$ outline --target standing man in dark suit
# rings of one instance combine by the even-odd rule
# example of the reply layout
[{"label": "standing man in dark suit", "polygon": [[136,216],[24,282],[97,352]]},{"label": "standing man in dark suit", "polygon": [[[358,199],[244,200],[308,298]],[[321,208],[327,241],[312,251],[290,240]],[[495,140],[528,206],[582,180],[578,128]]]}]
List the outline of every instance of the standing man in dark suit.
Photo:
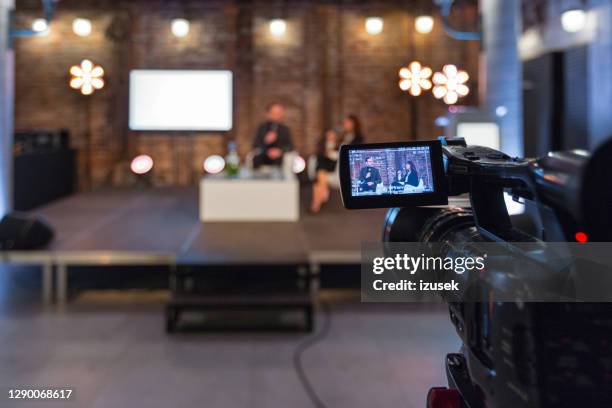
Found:
[{"label": "standing man in dark suit", "polygon": [[284,108],[279,102],[273,102],[268,105],[266,111],[266,121],[260,125],[257,129],[253,144],[254,153],[253,166],[256,168],[264,165],[273,166],[278,166],[282,165],[284,153],[294,150],[289,128],[282,123],[284,116]]},{"label": "standing man in dark suit", "polygon": [[374,167],[374,161],[372,157],[367,157],[365,161],[367,165],[360,169],[359,178],[360,185],[359,190],[364,191],[376,192],[377,185],[382,181],[380,173],[378,169]]}]

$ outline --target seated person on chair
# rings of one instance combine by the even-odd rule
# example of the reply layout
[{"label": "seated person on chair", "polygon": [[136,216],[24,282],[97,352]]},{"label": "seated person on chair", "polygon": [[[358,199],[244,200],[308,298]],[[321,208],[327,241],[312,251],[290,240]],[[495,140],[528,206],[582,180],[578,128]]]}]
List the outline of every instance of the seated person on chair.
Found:
[{"label": "seated person on chair", "polygon": [[342,123],[342,132],[340,133],[330,129],[321,137],[318,144],[317,153],[316,179],[313,185],[313,194],[310,209],[312,213],[318,213],[322,205],[329,200],[330,188],[330,177],[337,177],[335,174],[337,165],[339,146],[342,144],[358,144],[363,143],[364,137],[361,128],[361,122],[357,116],[352,114],[345,117]]},{"label": "seated person on chair", "polygon": [[351,145],[364,143],[365,138],[363,133],[360,119],[354,114],[350,114],[343,119],[342,126],[342,131],[341,144],[347,144]]},{"label": "seated person on chair", "polygon": [[416,187],[420,186],[419,185],[419,180],[417,170],[412,161],[407,161],[404,165],[404,171],[402,179],[405,185]]},{"label": "seated person on chair", "polygon": [[324,135],[320,138],[317,149],[316,181],[313,183],[312,196],[312,200],[310,208],[311,212],[316,213],[320,211],[322,204],[329,200],[329,174],[335,172],[339,153],[339,135],[335,130],[331,129],[326,131]]},{"label": "seated person on chair", "polygon": [[281,166],[283,162],[283,157],[285,153],[293,150],[293,145],[289,128],[282,123],[284,115],[284,108],[280,103],[274,102],[268,105],[266,113],[266,121],[260,125],[257,129],[253,144],[254,155],[253,162],[253,167],[257,168],[261,166]]},{"label": "seated person on chair", "polygon": [[366,165],[360,170],[359,177],[359,191],[366,191],[376,192],[377,186],[382,181],[379,170],[374,167],[374,161],[372,157],[367,157],[365,161]]}]

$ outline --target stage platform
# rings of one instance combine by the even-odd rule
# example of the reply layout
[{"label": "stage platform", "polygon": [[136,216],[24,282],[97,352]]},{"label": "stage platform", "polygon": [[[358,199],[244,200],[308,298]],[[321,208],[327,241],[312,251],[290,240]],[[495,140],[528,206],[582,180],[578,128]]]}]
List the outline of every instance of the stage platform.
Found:
[{"label": "stage platform", "polygon": [[385,210],[348,211],[342,208],[339,193],[333,193],[328,205],[316,216],[305,211],[309,197],[308,191],[303,191],[301,217],[298,222],[232,223],[223,222],[201,223],[198,216],[198,193],[196,188],[171,187],[144,189],[117,189],[76,194],[40,208],[31,212],[45,218],[55,230],[56,236],[49,248],[43,251],[11,252],[4,257],[9,261],[36,264],[43,266],[43,300],[48,303],[54,298],[61,304],[67,300],[68,267],[96,265],[243,266],[254,265],[261,266],[306,265],[316,272],[322,264],[359,264],[361,243],[380,239]]}]

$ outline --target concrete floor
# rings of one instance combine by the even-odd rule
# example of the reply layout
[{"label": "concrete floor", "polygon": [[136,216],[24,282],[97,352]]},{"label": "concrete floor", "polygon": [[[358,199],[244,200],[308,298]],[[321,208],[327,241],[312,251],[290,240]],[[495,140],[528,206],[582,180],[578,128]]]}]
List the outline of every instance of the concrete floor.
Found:
[{"label": "concrete floor", "polygon": [[[162,302],[155,300],[145,304],[126,302],[93,302],[81,299],[71,303],[65,311],[41,310],[36,298],[14,301],[20,288],[13,290],[5,275],[0,281],[0,386],[3,394],[0,398],[0,407],[88,407],[95,408],[140,407],[153,408],[186,407],[312,407],[292,368],[292,352],[305,334],[279,333],[193,333],[168,336],[163,331]],[[332,302],[331,330],[328,337],[307,351],[304,357],[305,368],[322,400],[330,407],[423,407],[428,387],[445,384],[443,359],[446,353],[458,350],[459,343],[448,318],[447,312],[441,305],[362,304],[358,302]],[[9,387],[69,387],[75,390],[75,400],[61,403],[19,402],[11,405],[5,395]]]}]

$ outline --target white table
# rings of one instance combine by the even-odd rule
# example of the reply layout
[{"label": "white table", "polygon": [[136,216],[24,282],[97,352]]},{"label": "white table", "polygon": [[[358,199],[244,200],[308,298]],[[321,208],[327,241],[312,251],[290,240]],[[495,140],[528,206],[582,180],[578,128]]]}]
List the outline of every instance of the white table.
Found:
[{"label": "white table", "polygon": [[300,207],[299,198],[299,183],[296,177],[292,175],[281,178],[252,178],[246,177],[230,178],[220,175],[203,177],[200,183],[200,220],[206,222],[212,221],[235,222],[264,222],[275,221],[294,222],[299,220]]}]

